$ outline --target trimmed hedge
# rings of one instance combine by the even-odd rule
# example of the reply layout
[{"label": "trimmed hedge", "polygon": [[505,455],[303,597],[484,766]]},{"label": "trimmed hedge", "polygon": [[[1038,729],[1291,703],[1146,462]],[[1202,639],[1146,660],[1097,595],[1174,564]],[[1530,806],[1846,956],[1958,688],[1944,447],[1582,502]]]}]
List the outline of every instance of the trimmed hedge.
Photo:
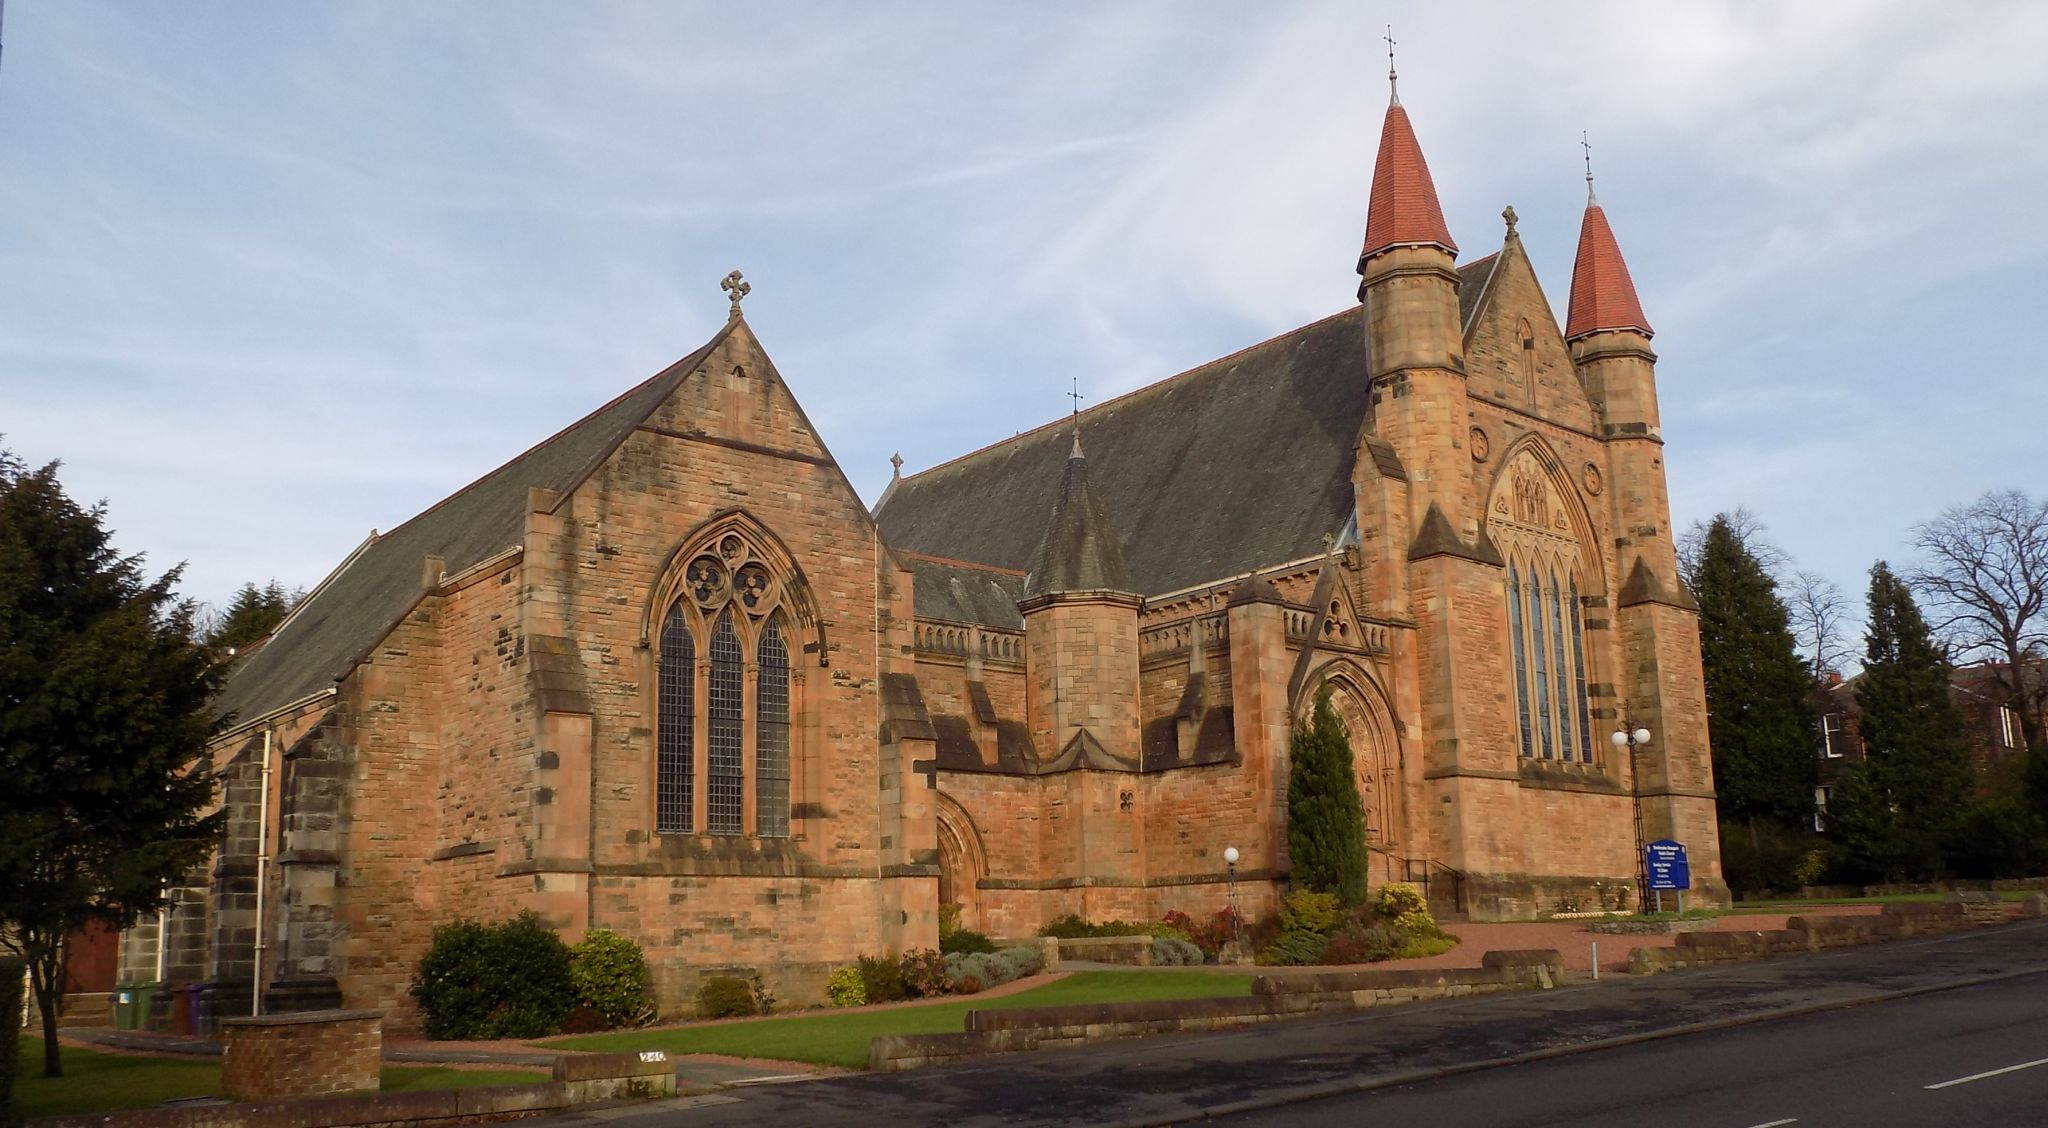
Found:
[{"label": "trimmed hedge", "polygon": [[708,1019],[756,1015],[759,1011],[752,985],[748,980],[735,977],[712,977],[702,982],[698,994],[698,1017]]}]

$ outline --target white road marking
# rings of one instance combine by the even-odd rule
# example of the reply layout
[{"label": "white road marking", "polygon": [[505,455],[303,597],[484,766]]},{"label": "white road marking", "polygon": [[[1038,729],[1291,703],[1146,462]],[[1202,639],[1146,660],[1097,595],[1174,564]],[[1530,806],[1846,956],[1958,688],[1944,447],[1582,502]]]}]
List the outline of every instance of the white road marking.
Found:
[{"label": "white road marking", "polygon": [[1751,1126],[1751,1128],[1781,1128],[1781,1126],[1797,1123],[1797,1118],[1786,1118]]},{"label": "white road marking", "polygon": [[1936,1090],[2048,1064],[2048,1057],[1999,1069],[1983,1072],[1924,1086],[1925,1090]]}]

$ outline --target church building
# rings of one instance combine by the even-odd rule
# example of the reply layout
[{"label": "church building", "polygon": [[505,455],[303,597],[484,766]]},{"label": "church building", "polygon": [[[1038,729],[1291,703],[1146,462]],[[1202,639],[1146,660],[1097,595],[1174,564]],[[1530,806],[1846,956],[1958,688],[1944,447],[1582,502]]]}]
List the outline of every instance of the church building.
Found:
[{"label": "church building", "polygon": [[[436,924],[536,910],[569,938],[611,928],[644,946],[664,1014],[686,1013],[704,976],[759,973],[786,1002],[819,1002],[829,972],[861,954],[935,946],[942,908],[992,936],[1026,936],[1057,915],[1155,920],[1167,911],[1269,913],[1289,885],[1286,830],[1290,732],[1326,691],[1350,732],[1374,883],[1417,881],[1441,913],[1505,920],[1579,907],[1634,907],[1644,841],[1673,838],[1689,846],[1697,901],[1723,901],[1695,605],[1677,579],[1649,327],[1603,208],[1588,195],[1564,326],[1557,325],[1508,210],[1500,248],[1461,265],[1406,109],[1388,105],[1370,189],[1356,303],[1311,324],[891,483],[872,511],[862,502],[740,311],[746,284],[730,276],[731,319],[696,351],[400,526],[367,539],[234,669],[218,704],[233,719],[214,749],[230,823],[216,857],[164,914],[125,935],[128,975],[203,983],[216,1014],[346,1004],[411,1021],[407,984]],[[1641,747],[1611,742],[1622,728],[1653,734]]]}]

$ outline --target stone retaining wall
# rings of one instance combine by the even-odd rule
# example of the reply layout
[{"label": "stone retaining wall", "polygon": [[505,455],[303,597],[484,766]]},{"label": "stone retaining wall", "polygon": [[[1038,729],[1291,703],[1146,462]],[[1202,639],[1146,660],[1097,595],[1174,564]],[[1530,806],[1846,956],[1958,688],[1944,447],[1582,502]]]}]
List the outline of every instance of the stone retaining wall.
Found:
[{"label": "stone retaining wall", "polygon": [[556,1062],[554,1082],[467,1089],[388,1093],[163,1108],[46,1118],[33,1121],[33,1128],[370,1128],[455,1128],[459,1125],[529,1117],[569,1108],[581,1102],[627,1096],[671,1096],[675,1091],[674,1065],[661,1051],[642,1053],[565,1055]]},{"label": "stone retaining wall", "polygon": [[897,1071],[1000,1053],[1076,1045],[1116,1038],[1241,1027],[1322,1013],[1346,1012],[1425,999],[1458,997],[1516,989],[1553,986],[1562,973],[1562,956],[1553,950],[1486,953],[1487,967],[1472,969],[1366,971],[1263,975],[1254,979],[1251,996],[969,1011],[964,1033],[952,1034],[881,1036],[871,1041],[870,1068],[877,1071]]},{"label": "stone retaining wall", "polygon": [[1152,966],[1152,938],[1148,935],[1133,936],[1062,938],[1057,940],[1057,960],[1047,960],[1050,968],[1060,961],[1084,961],[1131,966]]},{"label": "stone retaining wall", "polygon": [[1637,948],[1630,953],[1629,969],[1632,974],[1645,974],[1781,955],[1876,943],[1912,936],[1942,934],[2004,921],[2003,906],[1986,894],[1983,901],[1953,900],[1940,903],[1888,904],[1875,916],[1791,917],[1783,930],[1709,931],[1680,934],[1673,948]]}]

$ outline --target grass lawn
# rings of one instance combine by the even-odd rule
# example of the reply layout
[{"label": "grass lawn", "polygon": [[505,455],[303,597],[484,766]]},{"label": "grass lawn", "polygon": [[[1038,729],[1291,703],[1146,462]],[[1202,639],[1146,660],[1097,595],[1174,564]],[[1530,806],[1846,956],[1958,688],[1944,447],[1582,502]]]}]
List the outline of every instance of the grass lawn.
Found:
[{"label": "grass lawn", "polygon": [[[60,1048],[65,1076],[53,1080],[41,1077],[42,1039],[23,1037],[16,1093],[20,1116],[36,1117],[153,1107],[169,1100],[220,1095],[221,1071],[219,1059],[154,1057],[102,1053],[68,1046]],[[431,1067],[389,1067],[381,1070],[381,1088],[386,1091],[442,1089],[514,1084],[548,1080],[545,1074],[521,1071],[461,1070]]]},{"label": "grass lawn", "polygon": [[869,1041],[878,1035],[944,1033],[963,1031],[965,1014],[971,1009],[1005,1009],[1090,1003],[1249,995],[1253,976],[1235,973],[1082,971],[1046,985],[999,998],[890,1009],[811,1013],[776,1019],[596,1035],[543,1042],[549,1048],[595,1051],[665,1050],[674,1054],[711,1053],[859,1068],[867,1066]]}]

